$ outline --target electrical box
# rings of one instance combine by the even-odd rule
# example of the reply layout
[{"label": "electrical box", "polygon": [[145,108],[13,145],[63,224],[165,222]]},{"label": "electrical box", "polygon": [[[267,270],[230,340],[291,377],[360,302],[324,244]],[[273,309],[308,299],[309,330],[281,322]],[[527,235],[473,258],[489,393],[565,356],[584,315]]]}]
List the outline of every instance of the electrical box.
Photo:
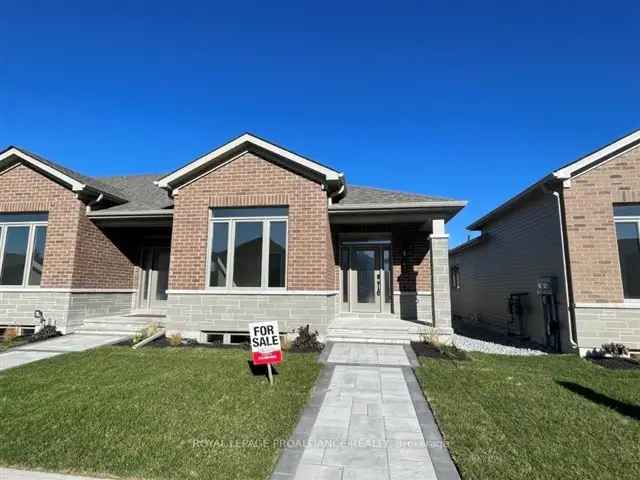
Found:
[{"label": "electrical box", "polygon": [[557,290],[557,281],[556,277],[550,276],[545,277],[539,277],[537,284],[537,295],[540,296],[551,295],[555,295]]}]

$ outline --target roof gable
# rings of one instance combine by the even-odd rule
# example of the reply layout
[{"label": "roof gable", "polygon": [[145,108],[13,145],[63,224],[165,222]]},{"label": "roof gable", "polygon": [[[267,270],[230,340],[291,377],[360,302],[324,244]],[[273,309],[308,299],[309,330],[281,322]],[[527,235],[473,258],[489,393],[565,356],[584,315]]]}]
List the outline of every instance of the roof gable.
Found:
[{"label": "roof gable", "polygon": [[38,155],[21,148],[11,146],[0,153],[0,168],[17,162],[21,162],[42,173],[75,192],[78,193],[82,192],[95,195],[103,194],[116,202],[123,202],[127,201],[120,191],[110,186],[90,177],[85,176]]},{"label": "roof gable", "polygon": [[172,192],[184,184],[215,167],[231,161],[247,151],[257,150],[258,153],[264,152],[276,157],[282,162],[288,164],[296,169],[309,172],[321,178],[326,182],[331,182],[341,186],[344,181],[343,173],[285,149],[249,133],[246,133],[200,157],[156,181],[156,185]]}]

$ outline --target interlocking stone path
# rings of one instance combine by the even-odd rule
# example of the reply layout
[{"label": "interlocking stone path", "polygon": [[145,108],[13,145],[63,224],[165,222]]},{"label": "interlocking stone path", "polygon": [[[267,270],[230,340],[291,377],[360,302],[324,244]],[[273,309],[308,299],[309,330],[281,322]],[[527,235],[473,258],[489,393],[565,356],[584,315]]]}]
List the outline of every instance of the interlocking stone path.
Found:
[{"label": "interlocking stone path", "polygon": [[397,366],[410,366],[409,361],[402,345],[394,344],[347,343],[333,343],[328,360],[329,363],[348,364],[382,365]]},{"label": "interlocking stone path", "polygon": [[297,442],[303,440],[303,447],[289,448],[283,454],[272,479],[317,480],[426,480],[460,479],[443,443],[438,429],[410,368],[410,362],[403,345],[358,344],[334,343],[327,357],[327,366],[292,438]]}]

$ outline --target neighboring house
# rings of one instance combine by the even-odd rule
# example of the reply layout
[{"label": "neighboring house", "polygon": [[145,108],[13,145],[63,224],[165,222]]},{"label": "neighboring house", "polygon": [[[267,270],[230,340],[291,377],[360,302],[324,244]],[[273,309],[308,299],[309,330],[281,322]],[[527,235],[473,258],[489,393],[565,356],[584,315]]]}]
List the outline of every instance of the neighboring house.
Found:
[{"label": "neighboring house", "polygon": [[39,310],[64,332],[125,329],[125,325],[156,320],[170,331],[201,340],[244,340],[250,321],[278,320],[282,331],[291,332],[307,323],[324,335],[365,340],[379,339],[405,341],[431,326],[445,340],[451,335],[447,223],[466,203],[448,199],[348,185],[343,173],[246,133],[169,174],[88,178],[25,150],[12,146],[0,153],[0,325],[37,326],[34,311]]},{"label": "neighboring house", "polygon": [[[640,129],[553,172],[469,226],[469,230],[481,231],[480,236],[451,250],[453,316],[499,332],[523,336],[541,344],[553,345],[558,331],[561,350],[566,351],[579,347],[582,354],[607,342],[622,343],[634,350],[640,350]],[[523,314],[511,316],[508,304],[512,293],[521,302]],[[556,292],[554,296],[548,294],[547,287]],[[555,319],[559,328],[553,329]]]}]

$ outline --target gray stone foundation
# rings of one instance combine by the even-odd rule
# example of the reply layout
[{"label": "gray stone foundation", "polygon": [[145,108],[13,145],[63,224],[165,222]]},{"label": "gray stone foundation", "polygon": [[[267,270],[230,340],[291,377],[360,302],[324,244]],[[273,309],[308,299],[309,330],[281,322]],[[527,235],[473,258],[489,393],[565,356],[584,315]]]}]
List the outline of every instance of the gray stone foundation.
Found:
[{"label": "gray stone foundation", "polygon": [[48,321],[56,325],[59,330],[64,333],[71,333],[76,327],[81,325],[84,319],[103,316],[129,313],[131,309],[133,293],[111,292],[84,292],[62,291],[54,289],[45,289],[0,291],[0,325],[38,325],[39,321],[34,318],[34,310],[40,310]]},{"label": "gray stone foundation", "polygon": [[299,327],[309,324],[312,330],[317,330],[321,335],[325,334],[329,323],[336,317],[336,293],[324,294],[290,294],[282,293],[272,294],[268,293],[252,294],[226,294],[201,292],[189,293],[170,293],[167,302],[167,317],[164,324],[169,334],[177,332],[188,338],[198,338],[200,331],[248,332],[248,324],[257,321],[278,321],[281,334],[292,333]]},{"label": "gray stone foundation", "polygon": [[414,320],[426,322],[428,324],[432,324],[433,319],[432,314],[432,297],[430,293],[412,292],[401,292],[394,294],[394,314],[399,318],[406,320]]},{"label": "gray stone foundation", "polygon": [[594,348],[600,348],[603,343],[621,343],[633,350],[640,350],[640,305],[626,304],[582,304],[578,304],[575,309],[577,339],[581,355]]}]

